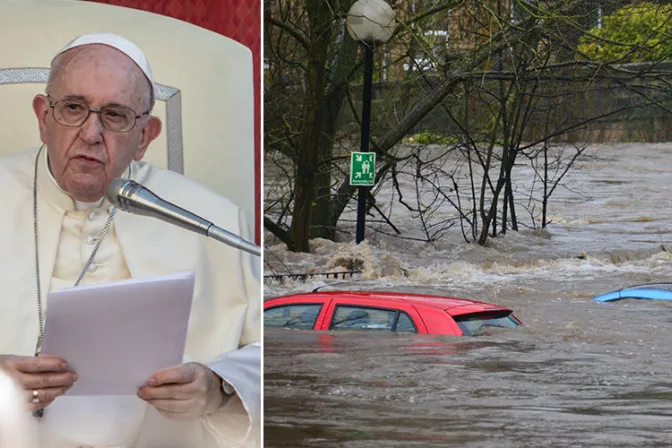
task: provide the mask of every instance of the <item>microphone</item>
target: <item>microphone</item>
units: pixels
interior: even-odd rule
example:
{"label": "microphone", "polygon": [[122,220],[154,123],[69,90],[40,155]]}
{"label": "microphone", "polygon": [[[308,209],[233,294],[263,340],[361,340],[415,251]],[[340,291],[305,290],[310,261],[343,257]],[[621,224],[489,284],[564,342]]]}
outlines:
{"label": "microphone", "polygon": [[106,197],[112,204],[122,211],[145,216],[153,217],[183,228],[214,239],[233,247],[247,252],[257,256],[261,255],[260,247],[243,239],[234,234],[216,226],[212,223],[190,212],[162,199],[140,184],[132,180],[120,179],[113,179],[107,189]]}

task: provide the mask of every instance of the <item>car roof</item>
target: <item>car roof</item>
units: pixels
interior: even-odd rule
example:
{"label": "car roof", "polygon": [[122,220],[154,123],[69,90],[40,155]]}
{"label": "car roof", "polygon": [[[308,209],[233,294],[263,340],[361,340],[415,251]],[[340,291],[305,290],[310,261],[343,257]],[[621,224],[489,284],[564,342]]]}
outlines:
{"label": "car roof", "polygon": [[364,301],[377,300],[384,301],[390,303],[407,303],[417,305],[422,305],[442,309],[448,309],[457,307],[470,306],[494,308],[500,310],[508,310],[508,308],[469,299],[423,294],[392,292],[366,291],[323,291],[317,292],[291,294],[273,298],[268,301],[291,298],[306,302],[312,300],[323,300],[331,298],[347,299],[355,301],[360,300]]}
{"label": "car roof", "polygon": [[661,300],[672,300],[672,283],[648,283],[629,287],[603,294],[593,297],[593,300],[600,302],[612,302],[627,299],[638,299]]}

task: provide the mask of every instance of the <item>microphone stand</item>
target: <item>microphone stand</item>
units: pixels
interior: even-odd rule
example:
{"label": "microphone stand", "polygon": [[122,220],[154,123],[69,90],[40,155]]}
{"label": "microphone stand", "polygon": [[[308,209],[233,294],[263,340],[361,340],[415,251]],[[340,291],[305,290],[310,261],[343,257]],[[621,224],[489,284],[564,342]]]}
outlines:
{"label": "microphone stand", "polygon": [[260,247],[241,238],[213,224],[206,231],[205,235],[218,241],[247,252],[257,256],[261,256],[261,251]]}
{"label": "microphone stand", "polygon": [[259,246],[255,245],[232,233],[219,227],[195,214],[191,213],[180,207],[162,200],[162,207],[160,208],[150,201],[146,204],[141,198],[137,198],[134,203],[125,205],[122,198],[119,204],[126,206],[122,210],[153,217],[160,215],[166,221],[182,228],[193,231],[221,242],[233,247],[247,252],[257,256],[261,256],[261,250]]}
{"label": "microphone stand", "polygon": [[116,179],[112,181],[107,197],[109,201],[123,211],[160,219],[172,224],[214,239],[218,241],[260,257],[262,252],[260,247],[228,231],[216,226],[211,222],[180,207],[162,199],[141,185],[133,181],[120,179]]}

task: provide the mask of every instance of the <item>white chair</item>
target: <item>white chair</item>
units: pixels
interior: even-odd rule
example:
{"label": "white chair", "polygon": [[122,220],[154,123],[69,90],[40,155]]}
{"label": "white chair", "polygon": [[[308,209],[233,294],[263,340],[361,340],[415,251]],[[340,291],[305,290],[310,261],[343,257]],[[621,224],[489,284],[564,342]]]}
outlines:
{"label": "white chair", "polygon": [[155,114],[162,119],[164,126],[161,136],[152,144],[144,160],[181,173],[228,197],[245,211],[251,233],[255,217],[254,122],[252,55],[248,48],[226,37],[172,18],[127,8],[76,0],[0,0],[0,121],[0,155],[41,144],[31,104],[33,96],[44,91],[51,59],[68,42],[79,35],[94,32],[111,32],[124,36],[138,45],[145,53],[151,65],[158,90]]}

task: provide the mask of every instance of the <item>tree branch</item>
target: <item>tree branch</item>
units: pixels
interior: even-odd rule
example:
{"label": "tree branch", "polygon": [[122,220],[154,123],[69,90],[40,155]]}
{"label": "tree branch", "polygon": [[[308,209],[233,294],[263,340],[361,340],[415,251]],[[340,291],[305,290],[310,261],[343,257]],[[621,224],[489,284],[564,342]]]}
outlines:
{"label": "tree branch", "polygon": [[305,50],[309,50],[309,43],[303,35],[297,29],[286,23],[274,18],[271,16],[266,16],[264,20],[286,32],[294,38]]}

